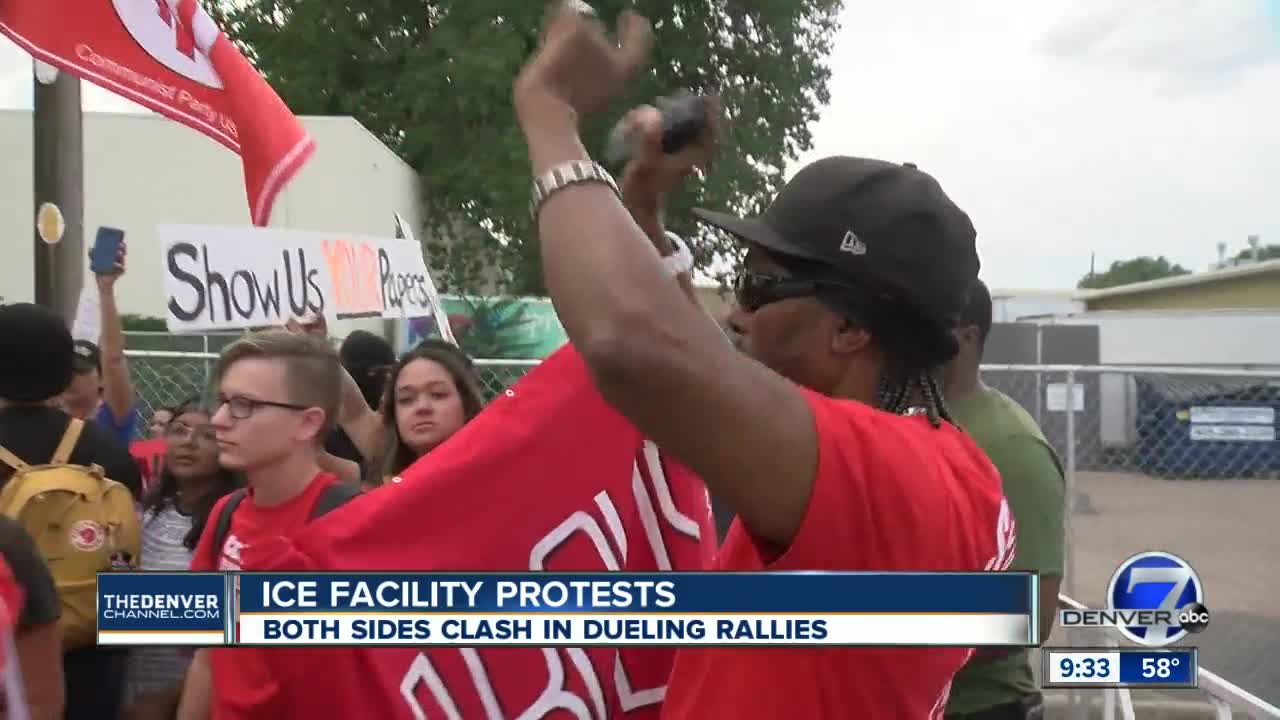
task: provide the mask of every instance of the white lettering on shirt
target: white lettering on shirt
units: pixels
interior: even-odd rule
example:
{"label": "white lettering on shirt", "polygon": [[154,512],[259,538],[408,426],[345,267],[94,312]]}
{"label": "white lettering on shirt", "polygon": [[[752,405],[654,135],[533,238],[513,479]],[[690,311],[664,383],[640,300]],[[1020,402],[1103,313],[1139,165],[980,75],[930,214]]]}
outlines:
{"label": "white lettering on shirt", "polygon": [[[581,720],[606,720],[607,710],[602,681],[583,648],[541,648],[548,680],[546,687],[528,709],[506,715],[524,720],[540,720],[560,709]],[[576,510],[535,543],[530,551],[529,570],[544,571],[547,558],[578,533],[584,535],[596,552],[602,566],[615,572],[625,566],[629,541],[615,505],[606,490],[595,495],[593,508]],[[701,535],[700,523],[677,508],[656,446],[646,441],[641,455],[657,497],[656,506],[646,487],[639,460],[633,465],[632,490],[645,538],[661,571],[673,569],[659,519],[678,534],[699,542]],[[400,683],[401,694],[415,720],[426,720],[428,715],[416,695],[421,684],[444,713],[447,720],[463,720],[453,693],[464,688],[448,688],[426,653],[418,653]],[[470,679],[470,689],[485,707],[485,720],[504,720],[496,693],[481,657],[482,648],[459,649]],[[662,702],[667,686],[634,689],[619,654],[614,655],[613,685],[623,712]],[[565,689],[566,670],[562,654],[566,656],[586,687],[586,699]]]}
{"label": "white lettering on shirt", "polygon": [[243,549],[249,547],[248,544],[244,543],[234,534],[228,534],[219,553],[218,571],[241,571],[241,553]]}

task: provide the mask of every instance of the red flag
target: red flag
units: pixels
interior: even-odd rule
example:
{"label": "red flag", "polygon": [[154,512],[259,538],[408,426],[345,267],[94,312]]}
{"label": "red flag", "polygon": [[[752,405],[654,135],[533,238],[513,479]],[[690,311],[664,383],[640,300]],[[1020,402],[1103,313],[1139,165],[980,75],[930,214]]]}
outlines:
{"label": "red flag", "polygon": [[142,481],[143,497],[148,493],[158,479],[163,469],[163,463],[167,450],[167,443],[164,439],[137,440],[129,444],[129,451],[131,455],[138,463]]}
{"label": "red flag", "polygon": [[[546,360],[453,437],[393,482],[317,519],[293,538],[241,548],[245,570],[366,571],[686,571],[704,569],[713,557],[716,539],[705,486],[691,472],[664,456],[595,392],[580,356],[568,346]],[[262,652],[273,673],[289,673],[290,681],[273,685],[270,700],[262,692],[245,695],[262,715],[385,718],[498,717],[545,717],[560,709],[578,717],[657,718],[674,657],[673,647],[504,648],[275,648]],[[222,662],[243,664],[247,649],[217,649],[214,661],[215,684]]]}
{"label": "red flag", "polygon": [[314,142],[271,87],[220,30],[196,0],[3,0],[0,4],[0,31],[36,58],[129,99],[203,133],[242,156],[252,223],[266,226],[276,196],[314,151]]}

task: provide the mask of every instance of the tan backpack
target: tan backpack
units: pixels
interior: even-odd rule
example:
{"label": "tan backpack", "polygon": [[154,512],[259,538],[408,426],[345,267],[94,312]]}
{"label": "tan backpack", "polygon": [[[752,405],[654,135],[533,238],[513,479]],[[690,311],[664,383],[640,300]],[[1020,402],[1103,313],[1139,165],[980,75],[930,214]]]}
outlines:
{"label": "tan backpack", "polygon": [[63,609],[59,624],[65,650],[92,646],[96,640],[96,590],[97,572],[136,569],[140,543],[140,528],[132,496],[126,487],[105,477],[101,467],[69,464],[69,459],[84,427],[84,421],[73,418],[48,464],[30,465],[0,445],[0,461],[15,471],[0,493],[0,513],[17,521],[30,534],[53,575]]}

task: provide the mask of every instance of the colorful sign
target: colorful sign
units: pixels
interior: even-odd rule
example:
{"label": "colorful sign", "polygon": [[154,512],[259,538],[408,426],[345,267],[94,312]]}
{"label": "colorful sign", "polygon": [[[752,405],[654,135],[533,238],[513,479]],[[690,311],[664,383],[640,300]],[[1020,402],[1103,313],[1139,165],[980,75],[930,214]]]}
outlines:
{"label": "colorful sign", "polygon": [[[484,297],[443,295],[441,302],[453,331],[460,344],[474,356],[492,359],[544,359],[569,341],[549,299],[541,298]],[[435,318],[421,317],[405,323],[401,333],[402,349],[409,349],[424,339],[441,336]]]}

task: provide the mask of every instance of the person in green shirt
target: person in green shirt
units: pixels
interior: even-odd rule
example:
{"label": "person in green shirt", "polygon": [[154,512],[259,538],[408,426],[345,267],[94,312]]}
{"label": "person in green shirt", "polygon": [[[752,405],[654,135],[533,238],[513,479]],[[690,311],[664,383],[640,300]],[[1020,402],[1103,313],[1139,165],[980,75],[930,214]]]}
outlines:
{"label": "person in green shirt", "polygon": [[[1034,420],[1021,405],[999,391],[983,384],[978,374],[985,343],[992,324],[992,303],[989,289],[978,280],[955,332],[961,352],[944,370],[944,394],[954,417],[988,456],[1002,477],[1003,489],[1015,519],[1017,536],[1016,553],[1011,570],[1034,571],[1040,573],[1040,638],[1043,643],[1052,629],[1058,604],[1058,592],[1064,564],[1064,509],[1065,483],[1061,463]],[[981,648],[955,677],[945,715],[946,720],[1037,720],[1044,717],[1043,699],[1036,684],[1026,648]]]}

